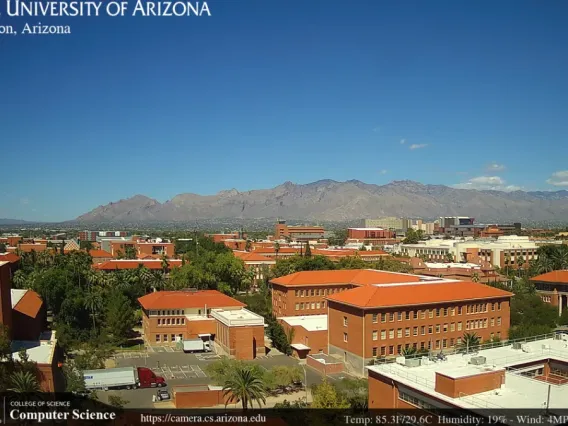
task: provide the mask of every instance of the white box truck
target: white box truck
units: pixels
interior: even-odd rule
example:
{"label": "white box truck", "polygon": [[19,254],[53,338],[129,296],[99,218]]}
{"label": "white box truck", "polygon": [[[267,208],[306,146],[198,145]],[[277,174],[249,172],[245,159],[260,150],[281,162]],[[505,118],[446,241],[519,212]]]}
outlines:
{"label": "white box truck", "polygon": [[128,389],[154,387],[161,387],[166,385],[165,380],[161,377],[154,374],[150,369],[142,367],[124,367],[122,368],[117,368],[90,370],[83,371],[83,375],[86,389],[92,390],[101,389],[103,390],[124,388]]}
{"label": "white box truck", "polygon": [[183,351],[187,353],[188,352],[209,352],[210,350],[210,346],[209,342],[204,342],[202,339],[199,338],[195,339],[183,340]]}

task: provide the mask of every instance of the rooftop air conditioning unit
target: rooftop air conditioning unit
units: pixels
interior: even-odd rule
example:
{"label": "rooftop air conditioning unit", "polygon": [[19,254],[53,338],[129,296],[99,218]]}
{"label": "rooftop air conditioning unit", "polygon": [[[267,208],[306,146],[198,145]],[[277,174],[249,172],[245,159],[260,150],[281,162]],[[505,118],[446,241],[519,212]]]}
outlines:
{"label": "rooftop air conditioning unit", "polygon": [[472,357],[470,360],[470,364],[475,365],[482,365],[486,363],[486,357],[482,356],[475,356],[477,357]]}
{"label": "rooftop air conditioning unit", "polygon": [[521,342],[514,342],[512,346],[513,349],[516,350],[520,350],[522,345]]}
{"label": "rooftop air conditioning unit", "polygon": [[419,358],[413,358],[411,359],[406,359],[405,362],[405,366],[408,367],[419,367],[421,364],[421,359]]}

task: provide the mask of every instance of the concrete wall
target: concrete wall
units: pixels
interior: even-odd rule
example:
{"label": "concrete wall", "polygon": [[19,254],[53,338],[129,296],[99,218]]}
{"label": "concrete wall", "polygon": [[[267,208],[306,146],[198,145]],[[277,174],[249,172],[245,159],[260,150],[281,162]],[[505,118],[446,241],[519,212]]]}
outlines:
{"label": "concrete wall", "polygon": [[436,377],[435,390],[440,393],[453,398],[458,398],[465,395],[472,395],[496,389],[499,389],[504,382],[504,371],[492,371],[492,372],[457,378],[453,378],[440,373],[436,373]]}
{"label": "concrete wall", "polygon": [[307,365],[315,369],[325,376],[329,374],[334,374],[343,372],[344,368],[344,364],[339,362],[331,363],[323,363],[312,357],[308,356],[306,360]]}
{"label": "concrete wall", "polygon": [[176,409],[185,408],[197,408],[212,407],[218,405],[224,405],[228,398],[224,398],[222,390],[196,390],[201,387],[202,389],[203,385],[184,385],[182,386],[175,386],[173,390],[173,401]]}

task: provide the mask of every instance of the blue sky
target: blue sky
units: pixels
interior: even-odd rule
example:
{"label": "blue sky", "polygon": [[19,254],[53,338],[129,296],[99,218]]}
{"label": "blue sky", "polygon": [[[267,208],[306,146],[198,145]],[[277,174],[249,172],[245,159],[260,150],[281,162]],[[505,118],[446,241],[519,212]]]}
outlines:
{"label": "blue sky", "polygon": [[[51,18],[41,22],[72,26],[71,36],[0,36],[0,161],[4,173],[0,183],[0,217],[53,221],[71,219],[99,205],[141,193],[163,201],[183,192],[210,194],[229,188],[244,190],[272,187],[287,181],[306,183],[320,179],[357,180],[379,184],[405,179],[472,188],[513,188],[553,190],[568,188],[568,48],[568,1],[491,1],[269,0],[210,0],[211,17]],[[21,25],[26,21],[1,15],[0,25]],[[0,13],[5,11],[5,0],[0,0]]]}

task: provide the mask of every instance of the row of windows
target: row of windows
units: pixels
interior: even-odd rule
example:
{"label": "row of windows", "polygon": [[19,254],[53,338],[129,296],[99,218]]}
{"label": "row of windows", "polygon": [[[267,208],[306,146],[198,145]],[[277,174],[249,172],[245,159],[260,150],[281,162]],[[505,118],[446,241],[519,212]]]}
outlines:
{"label": "row of windows", "polygon": [[[156,333],[155,338],[156,343],[164,342],[168,342],[168,334],[162,334],[164,335],[157,334]],[[176,334],[172,334],[170,335],[171,339],[170,342],[174,342],[176,341]],[[178,340],[183,340],[183,335],[181,334],[177,335],[177,337],[180,339]],[[162,337],[163,335],[163,339]]]}
{"label": "row of windows", "polygon": [[160,317],[157,321],[157,325],[184,325],[185,323],[185,318],[168,318],[160,319]]}
{"label": "row of windows", "polygon": [[311,310],[323,308],[326,308],[326,302],[324,301],[322,302],[314,302],[308,303],[307,301],[304,305],[304,302],[298,303],[295,304],[295,309],[296,311],[305,309],[308,310],[312,309]]}
{"label": "row of windows", "polygon": [[[375,357],[379,356],[398,355],[403,354],[403,350],[411,347],[417,350],[430,350],[434,349],[437,350],[449,348],[452,348],[461,344],[461,337],[456,338],[442,339],[432,341],[425,341],[402,345],[403,344],[377,347],[372,347],[372,356]],[[499,339],[501,336],[501,332],[491,333],[489,338],[494,338],[496,335]],[[344,341],[347,342],[347,336],[344,332]]]}
{"label": "row of windows", "polygon": [[[424,310],[412,311],[384,313],[381,314],[376,313],[372,315],[372,323],[378,323],[380,315],[380,319],[382,323],[390,322],[399,321],[415,319],[415,320],[419,318],[424,319],[428,316],[428,318],[440,317],[455,316],[456,314],[456,307],[449,308],[440,308],[428,310]],[[496,303],[487,303],[467,305],[465,310],[467,314],[471,314],[482,313],[492,311],[501,311],[501,302]],[[463,315],[463,306],[457,306],[457,315]],[[347,326],[347,320],[344,316],[344,325]]]}
{"label": "row of windows", "polygon": [[344,288],[339,288],[321,289],[317,289],[295,290],[295,296],[298,297],[322,296],[324,296],[334,294],[342,291],[346,289]]}
{"label": "row of windows", "polygon": [[[152,316],[161,316],[180,315],[184,315],[186,310],[182,309],[181,310],[177,309],[178,310],[153,310],[148,313]],[[198,312],[201,313],[201,312],[202,311]]]}

